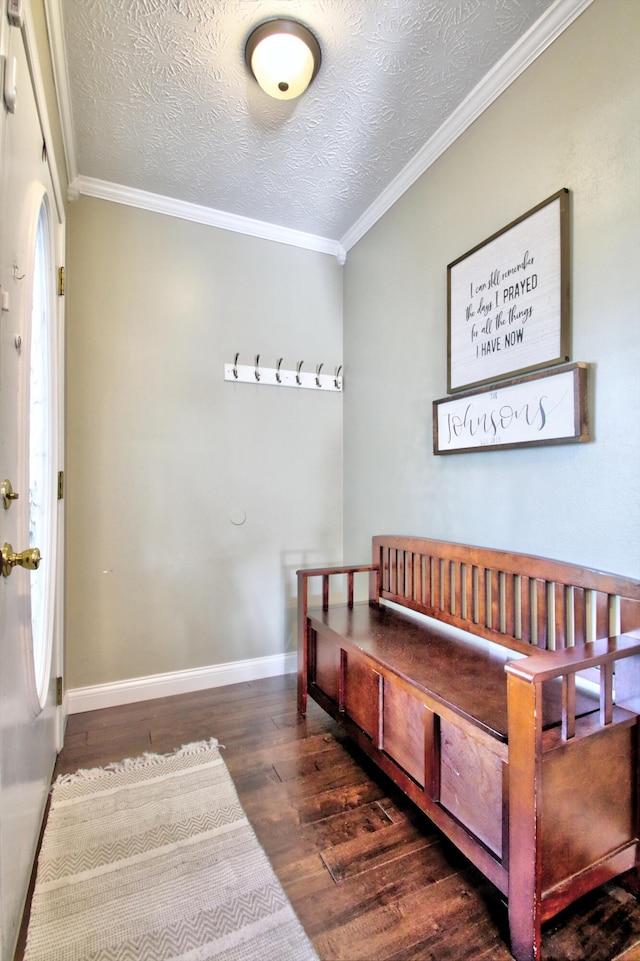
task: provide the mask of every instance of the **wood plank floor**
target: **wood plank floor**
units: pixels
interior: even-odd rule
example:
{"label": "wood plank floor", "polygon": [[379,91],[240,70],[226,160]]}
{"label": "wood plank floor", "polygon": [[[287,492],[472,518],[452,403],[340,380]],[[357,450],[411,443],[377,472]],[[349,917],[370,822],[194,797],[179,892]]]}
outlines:
{"label": "wood plank floor", "polygon": [[[501,896],[343,735],[333,721],[311,701],[306,720],[296,716],[294,675],[71,716],[55,775],[152,751],[164,753],[191,741],[216,737],[224,747],[223,754],[247,814],[322,961],[510,961],[506,908]],[[640,961],[640,911],[636,873],[590,894],[545,926],[543,942],[543,961]],[[23,960],[25,930],[24,924],[15,961]]]}

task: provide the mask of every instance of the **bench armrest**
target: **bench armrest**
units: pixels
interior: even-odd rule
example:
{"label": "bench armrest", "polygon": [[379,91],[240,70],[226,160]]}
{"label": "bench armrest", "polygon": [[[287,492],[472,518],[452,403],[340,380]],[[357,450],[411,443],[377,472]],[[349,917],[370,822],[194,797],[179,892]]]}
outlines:
{"label": "bench armrest", "polygon": [[[523,659],[510,662],[505,665],[514,713],[526,687],[535,689],[534,700],[539,702],[543,683],[555,678],[562,678],[562,702],[561,735],[563,741],[573,738],[576,732],[576,711],[575,706],[576,674],[594,668],[599,669],[599,723],[603,728],[614,721],[614,705],[640,715],[640,633],[631,634],[615,636],[555,651],[541,651]],[[614,674],[615,678],[615,700],[614,695]]]}
{"label": "bench armrest", "polygon": [[640,654],[640,638],[632,634],[615,636],[560,650],[539,652],[518,660],[510,662],[504,667],[506,671],[532,683],[538,683],[553,678],[612,663],[618,660]]}
{"label": "bench armrest", "polygon": [[378,565],[368,564],[364,565],[352,565],[318,568],[301,569],[297,571],[298,583],[298,602],[299,618],[306,614],[308,590],[308,582],[311,578],[322,577],[322,606],[325,611],[329,606],[329,590],[330,578],[336,576],[347,575],[349,607],[353,606],[354,598],[354,578],[357,573],[369,573],[370,577],[369,594],[370,600],[377,601],[379,598],[380,570]]}
{"label": "bench armrest", "polygon": [[317,576],[333,575],[366,572],[370,572],[378,569],[378,565],[359,565],[337,566],[318,568],[304,568],[300,569],[296,572],[299,578],[302,575],[305,578]]}
{"label": "bench armrest", "polygon": [[369,600],[375,602],[379,601],[380,583],[380,567],[374,564],[346,565],[329,567],[300,569],[297,571],[298,585],[297,615],[298,627],[298,709],[302,717],[306,714],[309,653],[309,636],[307,618],[309,581],[313,578],[322,577],[322,610],[328,610],[330,599],[329,587],[331,577],[343,575],[347,575],[347,603],[352,608],[354,603],[354,575],[363,573],[369,575]]}

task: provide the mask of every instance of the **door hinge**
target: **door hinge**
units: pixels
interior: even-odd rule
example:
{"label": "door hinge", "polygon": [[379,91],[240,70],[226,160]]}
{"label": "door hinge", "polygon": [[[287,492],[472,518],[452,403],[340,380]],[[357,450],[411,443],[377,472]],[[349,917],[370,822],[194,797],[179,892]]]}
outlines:
{"label": "door hinge", "polygon": [[56,677],[56,706],[61,706],[63,702],[63,677]]}
{"label": "door hinge", "polygon": [[58,471],[57,498],[58,500],[62,500],[64,497],[64,471]]}
{"label": "door hinge", "polygon": [[58,269],[58,296],[65,296],[65,267],[61,265]]}

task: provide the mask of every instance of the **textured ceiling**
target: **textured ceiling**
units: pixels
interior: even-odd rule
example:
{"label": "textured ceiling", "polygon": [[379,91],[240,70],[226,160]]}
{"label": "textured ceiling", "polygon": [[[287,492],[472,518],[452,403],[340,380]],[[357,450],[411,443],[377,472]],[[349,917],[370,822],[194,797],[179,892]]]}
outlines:
{"label": "textured ceiling", "polygon": [[[552,0],[59,0],[63,24],[77,174],[332,239],[340,239],[519,38],[552,4]],[[305,95],[293,102],[268,99],[247,72],[243,57],[246,38],[256,24],[281,14],[304,21],[316,33],[323,52],[322,70]]]}

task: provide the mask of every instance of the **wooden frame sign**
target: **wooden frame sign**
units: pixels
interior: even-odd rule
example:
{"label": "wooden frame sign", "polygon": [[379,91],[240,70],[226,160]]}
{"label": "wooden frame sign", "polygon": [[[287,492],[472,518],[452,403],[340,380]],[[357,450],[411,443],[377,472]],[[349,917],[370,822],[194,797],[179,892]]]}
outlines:
{"label": "wooden frame sign", "polygon": [[569,191],[564,188],[449,265],[447,269],[448,317],[448,392],[450,393],[569,360],[570,304]]}
{"label": "wooden frame sign", "polygon": [[588,364],[577,362],[566,367],[521,377],[482,389],[440,399],[433,402],[433,432],[434,454],[446,454],[495,449],[586,441],[590,440],[587,397]]}

